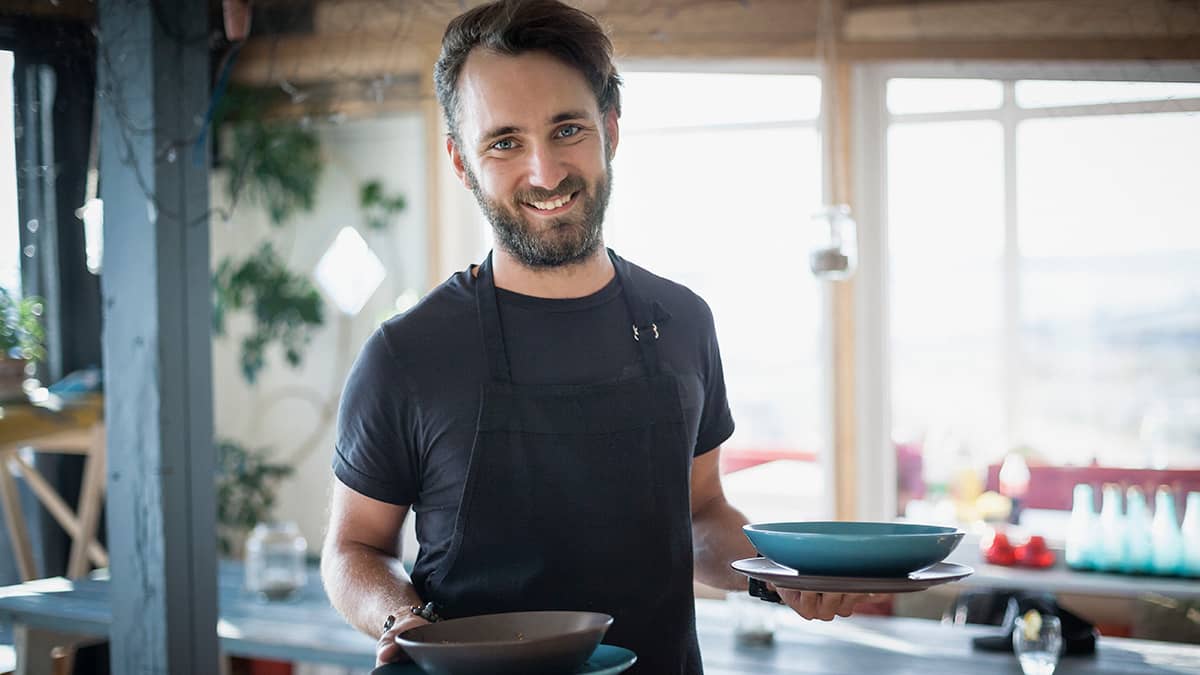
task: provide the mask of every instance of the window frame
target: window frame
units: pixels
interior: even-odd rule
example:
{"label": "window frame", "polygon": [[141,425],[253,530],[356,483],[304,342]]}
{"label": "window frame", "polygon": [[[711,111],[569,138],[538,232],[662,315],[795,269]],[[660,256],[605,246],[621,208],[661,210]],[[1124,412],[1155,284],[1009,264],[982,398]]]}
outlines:
{"label": "window frame", "polygon": [[[855,317],[858,363],[856,379],[858,451],[863,466],[878,466],[880,471],[857,476],[860,517],[889,519],[896,516],[896,456],[891,436],[890,299],[889,294],[887,136],[891,124],[984,120],[1000,122],[1003,130],[1004,184],[1003,342],[1003,403],[1006,435],[1015,429],[1021,363],[1020,332],[1019,224],[1017,218],[1017,129],[1023,121],[1055,117],[1105,116],[1162,112],[1163,100],[1028,108],[1016,106],[1015,83],[1019,80],[1082,80],[1097,81],[1200,82],[1200,65],[1186,62],[1138,63],[1122,62],[948,62],[914,61],[854,66],[855,211],[859,218],[860,262],[855,291]],[[1005,94],[1001,108],[937,113],[892,114],[886,107],[886,83],[892,78],[988,79],[1001,81]],[[1200,97],[1170,100],[1172,111],[1200,112]],[[1015,439],[1004,438],[1006,447]]]}

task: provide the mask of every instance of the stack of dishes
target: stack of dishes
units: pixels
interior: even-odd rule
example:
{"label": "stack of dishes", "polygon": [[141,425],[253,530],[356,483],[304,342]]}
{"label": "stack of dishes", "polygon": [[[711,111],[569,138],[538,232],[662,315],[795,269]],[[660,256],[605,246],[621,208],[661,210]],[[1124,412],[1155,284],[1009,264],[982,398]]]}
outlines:
{"label": "stack of dishes", "polygon": [[913,592],[966,577],[974,571],[969,567],[944,561],[965,535],[962,531],[952,527],[899,523],[811,521],[747,524],[743,530],[762,557],[739,560],[732,564],[733,569],[747,576],[782,588],[822,592],[859,593],[898,593]]}

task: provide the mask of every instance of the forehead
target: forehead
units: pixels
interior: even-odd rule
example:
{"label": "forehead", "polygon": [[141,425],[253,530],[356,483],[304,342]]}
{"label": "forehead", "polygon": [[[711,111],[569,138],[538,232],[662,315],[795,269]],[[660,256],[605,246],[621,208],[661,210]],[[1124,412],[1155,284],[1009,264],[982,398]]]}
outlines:
{"label": "forehead", "polygon": [[599,118],[598,104],[582,73],[545,52],[528,52],[513,56],[477,48],[469,54],[459,77],[460,126],[467,139],[473,139],[491,129],[506,127],[529,129],[544,125],[556,114],[566,111],[585,111]]}

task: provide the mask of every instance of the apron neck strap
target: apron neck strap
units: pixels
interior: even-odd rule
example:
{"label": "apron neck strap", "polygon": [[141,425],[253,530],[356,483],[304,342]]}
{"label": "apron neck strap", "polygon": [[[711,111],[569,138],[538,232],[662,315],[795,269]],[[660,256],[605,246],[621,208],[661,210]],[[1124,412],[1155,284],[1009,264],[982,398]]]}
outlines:
{"label": "apron neck strap", "polygon": [[659,370],[659,362],[657,344],[660,334],[654,305],[641,296],[630,277],[628,262],[617,257],[610,248],[608,252],[621,286],[626,306],[632,318],[632,335],[638,345],[646,374],[650,376],[657,375]]}
{"label": "apron neck strap", "polygon": [[[511,371],[501,326],[492,266],[492,252],[487,257],[478,269],[475,291],[480,327],[492,382],[511,383]],[[630,338],[637,342],[647,376],[657,375],[659,368],[657,345],[659,335],[655,307],[637,293],[629,274],[628,263],[617,257],[612,250],[608,249],[626,306],[632,319]]]}
{"label": "apron neck strap", "polygon": [[511,383],[511,374],[500,324],[499,312],[492,271],[492,253],[490,252],[479,268],[475,287],[479,321],[489,368],[491,380],[495,382]]}

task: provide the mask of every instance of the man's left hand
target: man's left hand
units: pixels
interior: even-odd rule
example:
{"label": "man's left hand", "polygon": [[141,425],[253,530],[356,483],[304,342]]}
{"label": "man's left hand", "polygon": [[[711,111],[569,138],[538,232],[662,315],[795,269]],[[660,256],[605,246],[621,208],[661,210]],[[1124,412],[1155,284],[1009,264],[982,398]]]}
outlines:
{"label": "man's left hand", "polygon": [[852,616],[855,606],[862,602],[876,599],[875,594],[857,594],[825,593],[774,588],[784,603],[805,619],[818,619],[824,621],[832,621],[836,616],[847,617]]}

